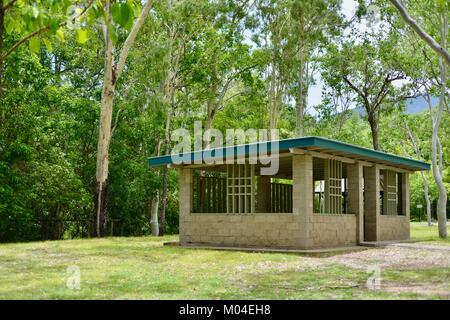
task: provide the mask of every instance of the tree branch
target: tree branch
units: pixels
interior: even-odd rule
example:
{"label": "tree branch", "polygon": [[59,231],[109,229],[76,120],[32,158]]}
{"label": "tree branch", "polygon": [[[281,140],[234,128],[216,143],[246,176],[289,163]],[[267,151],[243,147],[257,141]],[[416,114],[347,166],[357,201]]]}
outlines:
{"label": "tree branch", "polygon": [[358,88],[345,76],[343,76],[343,80],[361,97],[364,100],[365,104],[370,105],[370,104],[368,100],[366,95]]}
{"label": "tree branch", "polygon": [[[4,56],[5,61],[19,46],[20,46],[28,40],[43,33],[47,32],[50,30],[50,26],[47,26],[40,29],[29,34],[22,39],[16,42],[7,52]],[[94,0],[90,0],[88,4],[78,15],[73,18],[74,20],[77,19],[83,15],[89,8],[92,4]],[[65,26],[68,22],[64,22],[59,25],[59,27]],[[7,6],[14,2],[15,0],[11,0],[11,1]]]}
{"label": "tree branch", "polygon": [[386,96],[388,92],[388,86],[394,81],[399,80],[404,78],[405,77],[401,74],[396,75],[390,78],[390,74],[387,74],[383,82],[383,84],[380,90],[377,95],[373,104],[374,106],[374,110],[377,109]]}
{"label": "tree branch", "polygon": [[50,27],[47,26],[36,31],[31,33],[14,44],[7,52],[4,56],[5,61],[19,46],[20,46],[25,42],[30,39],[41,34],[46,32],[50,30]]}
{"label": "tree branch", "polygon": [[115,75],[115,81],[119,78],[124,68],[126,60],[128,56],[131,47],[134,42],[138,32],[142,26],[146,17],[148,14],[152,6],[153,0],[147,0],[147,1],[141,13],[133,27],[124,44],[121,52],[119,58],[116,68]]}
{"label": "tree branch", "polygon": [[406,23],[417,33],[420,38],[424,41],[436,52],[443,57],[446,62],[446,64],[450,66],[450,55],[448,51],[444,48],[435,40],[424,30],[420,27],[414,19],[410,16],[402,2],[399,0],[390,0],[391,3],[399,10],[400,14]]}
{"label": "tree branch", "polygon": [[422,52],[425,58],[429,64],[430,70],[434,79],[435,79],[438,84],[440,86],[439,77],[433,66],[434,65],[432,61],[428,55],[424,47],[422,50]]}

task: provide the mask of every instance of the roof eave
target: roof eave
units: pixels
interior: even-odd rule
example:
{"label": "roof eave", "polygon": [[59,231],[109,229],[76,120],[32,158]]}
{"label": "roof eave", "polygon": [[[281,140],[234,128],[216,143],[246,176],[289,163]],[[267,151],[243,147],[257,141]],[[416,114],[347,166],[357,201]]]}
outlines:
{"label": "roof eave", "polygon": [[[295,138],[279,140],[279,152],[286,151],[292,148],[300,148],[315,147],[323,149],[327,149],[350,154],[356,156],[366,157],[371,162],[386,162],[392,165],[407,168],[413,171],[426,171],[430,170],[430,165],[424,162],[391,154],[376,150],[369,149],[330,139],[319,137],[310,136],[310,137]],[[224,156],[227,150],[232,150],[238,156],[242,156],[244,153],[246,157],[250,154],[251,146],[258,146],[262,143],[257,143],[214,149],[222,152]],[[159,166],[173,164],[172,154],[163,156],[149,158],[148,162],[150,166]],[[196,159],[202,159],[204,150],[184,154],[189,156],[192,163]],[[214,158],[216,151],[212,151],[214,155],[209,158]]]}

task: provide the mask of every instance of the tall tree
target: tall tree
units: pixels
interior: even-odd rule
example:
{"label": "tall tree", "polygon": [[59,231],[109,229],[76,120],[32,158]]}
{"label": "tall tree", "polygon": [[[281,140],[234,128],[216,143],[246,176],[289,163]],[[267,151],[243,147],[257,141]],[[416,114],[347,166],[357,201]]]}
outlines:
{"label": "tall tree", "polygon": [[[450,67],[450,54],[447,49],[447,47],[442,45],[442,43],[437,42],[431,35],[427,33],[425,29],[421,27],[413,17],[409,13],[403,2],[400,0],[390,0],[393,5],[398,9],[403,19],[425,43],[427,43],[430,47],[432,49],[443,58],[445,63]],[[445,8],[446,4],[446,0],[442,1],[437,1],[441,6]],[[444,14],[448,14],[448,12],[444,12]]]}
{"label": "tall tree", "polygon": [[398,35],[392,30],[386,34],[384,30],[380,30],[359,32],[355,31],[354,35],[341,43],[328,45],[327,53],[322,60],[322,77],[329,87],[340,87],[342,82],[354,92],[354,103],[364,108],[371,131],[373,149],[379,150],[379,118],[383,112],[394,106],[397,101],[405,98],[409,95],[393,85],[396,81],[405,80],[406,76],[400,66],[407,61],[405,54],[401,49],[397,47]]}
{"label": "tall tree", "polygon": [[[441,147],[438,138],[438,133],[444,108],[447,103],[447,88],[448,74],[447,70],[448,64],[444,61],[444,57],[439,57],[440,83],[440,87],[439,102],[437,114],[433,121],[432,148],[432,169],[434,178],[438,188],[439,194],[437,208],[439,235],[442,239],[447,237],[447,214],[446,210],[447,204],[447,192],[443,180],[442,145]],[[441,45],[443,48],[447,48],[448,29],[448,17],[447,13],[448,2],[441,6],[440,29]]]}
{"label": "tall tree", "polygon": [[313,76],[309,73],[310,65],[313,61],[312,57],[320,45],[320,42],[325,42],[326,38],[336,34],[336,32],[342,24],[341,18],[338,13],[340,8],[340,1],[319,1],[297,0],[290,5],[291,27],[290,35],[293,43],[295,67],[293,67],[295,88],[296,132],[296,136],[303,136],[304,132],[304,116],[307,105],[308,92],[310,80]]}
{"label": "tall tree", "polygon": [[[413,34],[414,36],[409,37],[409,42],[405,47],[411,47],[411,56],[413,56],[418,60],[409,68],[405,69],[409,76],[417,82],[429,108],[432,129],[431,144],[431,154],[432,172],[438,191],[437,210],[439,234],[440,237],[447,237],[447,231],[446,224],[447,218],[446,210],[447,202],[447,192],[444,181],[444,164],[443,149],[439,134],[442,129],[440,128],[444,110],[448,110],[448,94],[447,90],[448,76],[448,66],[443,55],[432,54],[437,50],[427,47],[424,42],[417,41],[417,35]],[[439,46],[447,51],[448,43],[448,3],[438,1],[434,2],[417,4],[414,10],[414,14],[421,17],[423,31],[432,36],[440,39]],[[436,107],[432,101],[432,96],[440,98]]]}
{"label": "tall tree", "polygon": [[270,129],[277,129],[281,110],[287,94],[287,70],[288,66],[283,62],[286,62],[290,52],[287,42],[282,40],[286,39],[289,32],[289,21],[290,17],[288,13],[288,7],[286,1],[278,1],[269,0],[265,1],[261,1],[258,8],[259,18],[262,22],[260,36],[264,42],[263,46],[269,55],[265,76],[267,84],[268,98],[268,125]]}
{"label": "tall tree", "polygon": [[[431,208],[431,204],[429,192],[429,183],[424,171],[420,171],[424,186],[424,196],[426,204],[426,209],[428,227],[432,225]],[[419,148],[418,144],[411,129],[406,121],[405,120],[405,124],[404,124],[407,135],[412,145],[417,158],[419,159],[423,159],[422,155]]]}
{"label": "tall tree", "polygon": [[[105,44],[104,75],[100,114],[99,133],[97,153],[96,179],[97,183],[94,202],[95,210],[95,235],[102,236],[106,235],[107,212],[107,203],[106,199],[108,183],[109,157],[109,149],[111,137],[113,107],[115,94],[116,84],[124,69],[126,60],[130,50],[142,25],[152,6],[152,0],[147,0],[140,13],[134,22],[133,12],[137,12],[127,3],[115,3],[112,5],[110,0],[106,0],[103,6],[104,10],[103,32]],[[126,28],[132,23],[131,29],[118,55],[117,61],[114,59],[116,38],[114,22]]]}
{"label": "tall tree", "polygon": [[251,80],[253,71],[259,64],[258,55],[254,55],[249,44],[244,41],[245,37],[244,33],[249,3],[249,0],[233,1],[222,0],[214,2],[204,1],[198,1],[202,6],[203,12],[199,13],[203,19],[197,26],[198,30],[197,34],[187,46],[185,59],[181,67],[185,74],[186,80],[194,94],[196,100],[200,101],[205,111],[204,124],[205,131],[211,128],[217,113],[223,109],[225,103],[231,96],[242,95],[245,91],[230,92],[240,84]]}

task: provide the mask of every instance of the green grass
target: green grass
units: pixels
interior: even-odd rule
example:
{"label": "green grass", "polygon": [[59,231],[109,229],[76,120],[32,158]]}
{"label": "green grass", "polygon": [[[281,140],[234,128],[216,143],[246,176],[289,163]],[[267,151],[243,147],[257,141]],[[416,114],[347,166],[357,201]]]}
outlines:
{"label": "green grass", "polygon": [[[405,298],[422,299],[447,299],[448,295],[437,292],[416,292],[405,290],[369,290],[365,285],[370,274],[365,270],[352,268],[333,262],[325,256],[312,257],[290,254],[236,252],[166,247],[161,244],[166,241],[176,240],[177,236],[167,236],[162,238],[143,237],[137,238],[117,238],[53,241],[0,245],[0,299],[257,299],[401,299]],[[424,287],[450,283],[450,270],[442,268],[423,269],[419,265],[417,269],[401,270],[391,269],[382,271],[382,279],[398,287],[414,283]],[[69,289],[66,284],[69,275],[66,269],[71,266],[80,267],[81,277],[80,290]],[[412,225],[414,239],[436,240],[420,225]]]}
{"label": "green grass", "polygon": [[[411,239],[429,244],[446,245],[450,245],[450,233],[447,238],[443,239],[438,236],[438,229],[436,221],[432,226],[428,226],[426,222],[411,222]],[[447,225],[447,231],[449,234],[449,225]]]}

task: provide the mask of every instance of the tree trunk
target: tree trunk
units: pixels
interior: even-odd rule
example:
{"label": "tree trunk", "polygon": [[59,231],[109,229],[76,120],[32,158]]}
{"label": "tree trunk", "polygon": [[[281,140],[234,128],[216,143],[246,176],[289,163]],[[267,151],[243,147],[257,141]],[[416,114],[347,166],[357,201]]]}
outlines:
{"label": "tree trunk", "polygon": [[111,1],[107,0],[105,6],[106,20],[104,24],[105,57],[104,70],[104,78],[101,102],[99,132],[97,155],[96,180],[96,187],[94,199],[94,217],[95,235],[99,237],[106,236],[107,210],[107,192],[109,164],[109,148],[111,137],[112,112],[115,93],[115,85],[124,68],[127,57],[131,48],[142,25],[152,6],[152,0],[148,0],[143,8],[139,17],[134,24],[121,49],[117,64],[114,64],[113,51],[113,46],[110,31],[112,23]]}
{"label": "tree trunk", "polygon": [[162,170],[163,170],[162,177],[163,182],[162,186],[162,190],[161,205],[159,208],[159,232],[158,236],[164,236],[165,232],[165,216],[167,203],[168,195],[168,169],[166,165]]}
{"label": "tree trunk", "polygon": [[371,130],[372,140],[374,150],[379,150],[378,135],[378,122],[375,111],[370,111],[370,109],[369,108],[365,108],[368,110],[368,121],[370,125]]}
{"label": "tree trunk", "polygon": [[302,137],[304,132],[303,127],[303,123],[305,104],[304,105],[305,99],[305,90],[304,86],[305,84],[304,79],[305,75],[305,64],[304,53],[302,48],[300,48],[299,53],[299,67],[297,79],[297,86],[296,109],[296,134],[298,137]]}
{"label": "tree trunk", "polygon": [[426,203],[426,207],[427,219],[428,226],[431,226],[432,224],[431,209],[431,203],[429,195],[429,187],[427,179],[425,174],[422,170],[421,173],[421,174],[424,185],[424,195]]}
{"label": "tree trunk", "polygon": [[[204,149],[209,149],[211,145],[211,138],[210,131],[209,131],[212,127],[212,123],[214,119],[215,113],[215,109],[213,108],[212,107],[211,114],[208,110],[208,113],[207,118],[205,122],[204,135]],[[208,109],[209,110],[209,106]]]}
{"label": "tree trunk", "polygon": [[[165,223],[166,217],[165,219],[168,197],[168,168],[166,165],[163,169],[162,178],[162,184],[161,203],[158,214],[159,222],[159,231],[158,236],[164,236],[165,232]],[[170,153],[170,130],[171,114],[169,109],[167,115],[166,121],[165,138],[165,153],[168,154]]]}
{"label": "tree trunk", "polygon": [[158,236],[159,234],[158,214],[159,198],[159,192],[157,191],[151,202],[151,213],[150,211],[151,218],[151,222],[152,236]]}
{"label": "tree trunk", "polygon": [[96,182],[95,203],[95,232],[96,236],[101,237],[106,235],[107,207],[106,197],[107,193],[107,184],[109,165],[109,148],[111,136],[111,129],[113,104],[115,93],[115,82],[113,78],[113,64],[112,43],[109,34],[109,26],[106,26],[105,37],[105,57],[104,80],[101,103],[100,118],[99,133],[97,153]]}
{"label": "tree trunk", "polygon": [[[166,165],[163,169],[162,178],[162,185],[161,204],[159,208],[159,236],[164,236],[165,230],[165,215],[167,206],[168,196],[168,168]],[[168,110],[166,118],[165,139],[165,153],[168,154],[170,153],[170,132],[171,114],[171,110]]]}
{"label": "tree trunk", "polygon": [[280,105],[279,102],[280,93],[278,89],[279,89],[279,81],[281,81],[281,68],[279,68],[279,61],[277,61],[279,55],[280,39],[280,32],[279,19],[278,15],[275,19],[274,27],[272,34],[272,41],[273,47],[271,69],[271,80],[269,84],[269,129],[277,129],[278,124],[279,112]]}
{"label": "tree trunk", "polygon": [[212,128],[212,123],[216,113],[217,109],[218,80],[217,71],[217,62],[218,61],[214,60],[211,65],[211,80],[210,95],[207,101],[207,118],[206,118],[204,131],[205,133],[205,144],[204,148],[207,149],[210,147],[210,135],[208,130]]}
{"label": "tree trunk", "polygon": [[[445,44],[444,46],[441,39],[441,44],[437,43],[425,30],[421,28],[417,22],[410,16],[401,0],[390,0],[393,5],[398,9],[404,21],[415,31],[418,36],[430,46],[430,48],[440,55],[440,57],[447,66],[450,66],[450,55]],[[445,10],[448,8],[444,5],[444,14],[446,14]],[[445,3],[445,1],[442,2]]]}
{"label": "tree trunk", "polygon": [[[426,209],[428,226],[432,226],[431,211],[431,204],[429,194],[429,187],[427,179],[425,173],[421,170],[421,174],[424,186],[424,195],[426,203]],[[413,134],[405,119],[405,128],[411,142],[413,146],[414,151],[418,159],[422,159],[421,153]]]}
{"label": "tree trunk", "polygon": [[272,62],[271,74],[271,79],[269,83],[269,129],[276,129],[277,127],[277,117],[278,119],[277,105],[276,92],[275,94],[276,88],[276,72],[275,70],[276,66],[274,62]]}
{"label": "tree trunk", "polygon": [[[439,235],[442,239],[447,237],[447,218],[446,213],[447,197],[447,193],[444,185],[440,168],[442,166],[442,162],[438,163],[438,158],[442,160],[442,148],[438,148],[438,133],[443,110],[444,109],[447,87],[446,88],[447,76],[447,66],[442,57],[439,58],[440,76],[441,82],[439,104],[437,115],[433,125],[432,142],[432,168],[433,174],[438,190],[437,214],[438,222]],[[442,22],[441,39],[441,45],[444,49],[447,47],[448,25],[448,19],[446,14],[444,11],[441,15]]]}

